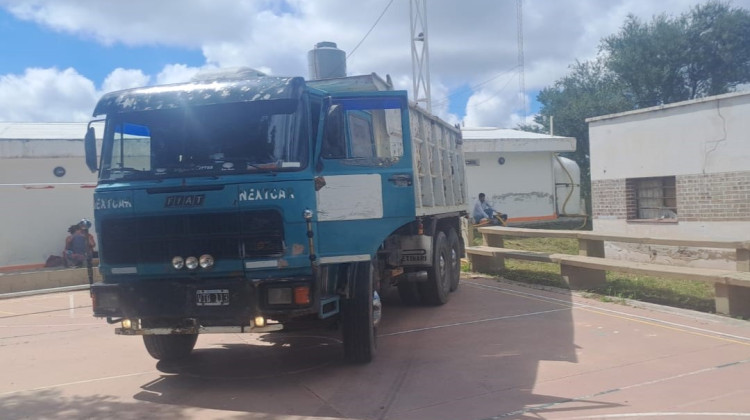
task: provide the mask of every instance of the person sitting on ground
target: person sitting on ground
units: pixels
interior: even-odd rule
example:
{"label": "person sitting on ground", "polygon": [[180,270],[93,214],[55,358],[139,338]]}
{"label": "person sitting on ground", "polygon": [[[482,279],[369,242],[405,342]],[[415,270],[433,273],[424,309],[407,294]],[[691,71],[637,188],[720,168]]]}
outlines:
{"label": "person sitting on ground", "polygon": [[[71,249],[71,242],[75,234],[79,229],[79,224],[73,224],[67,229],[68,235],[65,240],[64,248],[61,257],[57,257],[61,260],[59,265],[66,267],[70,267],[70,262],[68,256]],[[45,265],[48,266],[55,266],[53,265]]]}
{"label": "person sitting on ground", "polygon": [[63,257],[64,257],[66,267],[82,267],[86,259],[86,255],[88,246],[87,242],[87,238],[78,224],[71,226],[68,231],[72,234],[66,239],[66,246]]}
{"label": "person sitting on ground", "polygon": [[96,246],[96,242],[93,235],[88,231],[92,225],[90,221],[84,218],[80,221],[78,225],[83,235],[86,237],[88,245],[88,251],[87,256],[90,258],[98,256],[94,250]]}
{"label": "person sitting on ground", "polygon": [[478,198],[474,206],[472,213],[472,217],[475,223],[478,224],[488,222],[494,225],[500,224],[504,225],[507,218],[506,214],[495,211],[485,199],[485,193],[479,193]]}

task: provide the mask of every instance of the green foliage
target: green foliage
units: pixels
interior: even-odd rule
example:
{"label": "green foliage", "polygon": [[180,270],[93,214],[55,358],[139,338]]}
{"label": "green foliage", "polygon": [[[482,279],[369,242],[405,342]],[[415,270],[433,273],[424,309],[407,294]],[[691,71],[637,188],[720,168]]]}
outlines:
{"label": "green foliage", "polygon": [[625,93],[625,85],[607,68],[601,58],[595,61],[577,62],[571,66],[569,74],[540,92],[537,99],[542,105],[540,112],[535,117],[535,122],[543,127],[545,131],[550,132],[550,128],[554,124],[554,134],[576,138],[576,152],[565,155],[577,162],[581,170],[581,189],[588,208],[586,213],[590,214],[590,176],[588,127],[585,121],[588,118],[632,109],[633,104]]}
{"label": "green foliage", "polygon": [[740,84],[750,82],[750,12],[721,2],[710,1],[676,17],[658,15],[647,24],[632,15],[628,17],[619,32],[601,40],[601,54],[594,60],[573,63],[568,74],[540,92],[537,99],[542,106],[534,120],[541,128],[531,125],[518,126],[522,130],[549,133],[553,124],[555,135],[576,137],[578,150],[567,156],[576,161],[581,169],[581,189],[587,204],[587,213],[591,215],[589,145],[587,118],[729,92]]}
{"label": "green foliage", "polygon": [[750,21],[750,14],[746,9],[732,8],[727,4],[711,1],[677,17],[657,16],[649,23],[643,23],[637,17],[629,15],[619,33],[603,39],[601,48],[607,55],[607,67],[616,74],[627,87],[637,108],[647,107],[725,93],[739,84],[750,80]]}

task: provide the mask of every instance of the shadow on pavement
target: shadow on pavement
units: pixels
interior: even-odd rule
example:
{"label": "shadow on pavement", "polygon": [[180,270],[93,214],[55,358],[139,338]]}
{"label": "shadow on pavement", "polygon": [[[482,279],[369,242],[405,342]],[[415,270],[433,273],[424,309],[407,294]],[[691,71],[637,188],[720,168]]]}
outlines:
{"label": "shadow on pavement", "polygon": [[[268,415],[321,416],[364,419],[455,419],[538,418],[544,414],[571,409],[569,397],[534,394],[534,388],[541,373],[547,380],[565,377],[565,364],[577,363],[570,293],[545,293],[486,280],[462,284],[448,304],[441,307],[408,307],[392,301],[386,304],[378,338],[378,352],[374,361],[366,365],[351,365],[342,361],[343,351],[337,333],[329,330],[307,333],[283,333],[243,336],[244,343],[197,349],[189,359],[179,363],[158,363],[161,377],[143,385],[134,398],[143,401]],[[580,399],[574,402],[576,410],[609,406],[593,400]],[[540,373],[540,362],[554,367]]]}

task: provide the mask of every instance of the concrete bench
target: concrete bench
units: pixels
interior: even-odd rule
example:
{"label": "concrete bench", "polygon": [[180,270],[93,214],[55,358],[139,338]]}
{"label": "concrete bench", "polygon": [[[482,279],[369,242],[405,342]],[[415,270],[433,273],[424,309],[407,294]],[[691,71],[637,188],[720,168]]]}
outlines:
{"label": "concrete bench", "polygon": [[[579,231],[511,228],[494,226],[480,228],[485,246],[467,247],[466,252],[474,271],[498,274],[504,267],[504,259],[508,258],[559,264],[562,277],[571,289],[598,289],[606,283],[606,271],[611,271],[710,283],[715,286],[716,306],[717,312],[733,316],[750,317],[750,241],[721,241],[674,238],[653,238],[628,235],[618,235]],[[604,241],[642,243],[670,246],[705,248],[724,248],[735,249],[737,253],[737,271],[657,264],[610,259],[604,257]],[[579,243],[579,255],[573,255],[511,249],[503,247],[505,237],[537,237],[578,239]]]}

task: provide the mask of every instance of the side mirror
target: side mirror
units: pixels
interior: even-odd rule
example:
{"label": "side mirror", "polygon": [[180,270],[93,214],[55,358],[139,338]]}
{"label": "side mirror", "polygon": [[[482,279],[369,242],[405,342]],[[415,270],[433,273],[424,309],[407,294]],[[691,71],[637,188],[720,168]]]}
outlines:
{"label": "side mirror", "polygon": [[86,164],[89,169],[93,172],[97,172],[97,160],[96,139],[95,130],[93,127],[89,127],[85,136],[84,140],[85,154]]}

